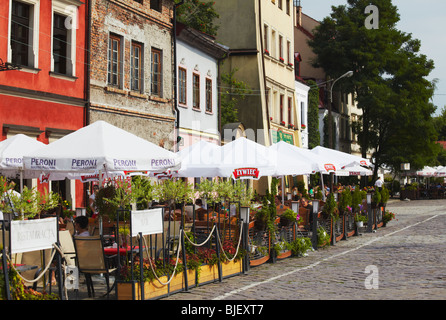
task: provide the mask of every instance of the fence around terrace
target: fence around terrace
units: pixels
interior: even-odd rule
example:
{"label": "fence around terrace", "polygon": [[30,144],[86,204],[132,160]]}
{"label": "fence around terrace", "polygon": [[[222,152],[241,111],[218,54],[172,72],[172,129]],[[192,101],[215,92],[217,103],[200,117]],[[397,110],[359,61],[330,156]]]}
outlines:
{"label": "fence around terrace", "polygon": [[[92,234],[101,234],[107,247],[113,247],[113,242],[118,242],[119,248],[126,240],[133,247],[145,248],[139,254],[148,260],[157,262],[159,266],[170,266],[164,274],[158,274],[148,288],[143,280],[132,280],[130,289],[122,287],[125,282],[120,279],[120,272],[117,273],[115,289],[118,299],[158,299],[174,293],[192,290],[196,287],[215,282],[220,282],[225,278],[247,273],[250,269],[266,263],[273,263],[293,256],[292,250],[279,244],[289,244],[298,238],[309,238],[315,251],[321,246],[334,245],[338,242],[363,232],[371,232],[383,226],[383,207],[373,208],[369,204],[367,208],[369,220],[363,227],[357,227],[352,212],[341,213],[338,218],[326,217],[321,213],[324,204],[321,200],[318,214],[303,208],[298,209],[302,220],[285,226],[280,223],[280,213],[291,206],[290,202],[277,206],[279,216],[274,222],[274,229],[257,229],[254,221],[245,222],[241,218],[240,203],[214,204],[198,219],[194,206],[183,206],[176,210],[162,206],[163,222],[163,233],[133,237],[126,239],[117,236],[119,227],[132,225],[130,221],[119,221],[115,223],[96,220],[91,227]],[[192,270],[187,268],[190,257],[186,251],[196,253],[200,251],[208,253],[208,261],[202,261],[199,269]],[[132,272],[141,272],[132,268],[138,259],[132,254],[122,256],[116,266],[130,265]],[[330,243],[318,244],[318,230],[321,226],[329,235]],[[2,243],[8,243],[8,223],[2,220]],[[41,286],[51,292],[51,281],[47,281]],[[56,259],[60,249],[50,255],[55,263],[62,260]],[[38,265],[38,270],[48,270],[47,265]],[[36,252],[21,254],[24,262],[28,254],[36,255]],[[2,245],[3,257],[7,257],[6,246]],[[243,255],[241,259],[233,258],[240,253]],[[61,286],[57,286],[61,295],[66,296],[60,290]],[[178,264],[183,265],[179,272]]]}

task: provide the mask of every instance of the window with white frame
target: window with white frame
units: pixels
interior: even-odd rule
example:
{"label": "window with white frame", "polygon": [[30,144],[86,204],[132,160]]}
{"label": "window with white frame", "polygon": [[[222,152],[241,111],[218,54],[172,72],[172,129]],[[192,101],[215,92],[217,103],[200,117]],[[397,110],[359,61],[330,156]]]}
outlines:
{"label": "window with white frame", "polygon": [[180,104],[185,105],[187,104],[187,75],[186,71],[183,67],[179,67],[178,74],[178,86],[179,90],[178,93],[178,100]]}
{"label": "window with white frame", "polygon": [[70,5],[63,1],[53,0],[52,5],[52,50],[51,71],[57,73],[71,76],[75,76],[76,46],[76,33],[78,17],[78,6]]}
{"label": "window with white frame", "polygon": [[206,89],[205,87],[206,93],[206,106],[205,111],[209,113],[212,113],[212,80],[208,78],[206,78]]}
{"label": "window with white frame", "polygon": [[10,7],[10,27],[8,55],[7,60],[15,64],[25,67],[34,68],[38,68],[38,56],[39,12],[40,3],[36,0],[23,0],[25,1],[12,0]]}
{"label": "window with white frame", "polygon": [[193,76],[193,84],[192,82],[193,88],[193,108],[196,109],[200,109],[200,77],[199,75],[194,73]]}

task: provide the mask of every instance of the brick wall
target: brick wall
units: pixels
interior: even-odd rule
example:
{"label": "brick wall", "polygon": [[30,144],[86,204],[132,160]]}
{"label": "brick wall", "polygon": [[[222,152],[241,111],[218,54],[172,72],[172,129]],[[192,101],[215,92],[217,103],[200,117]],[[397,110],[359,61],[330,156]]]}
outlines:
{"label": "brick wall", "polygon": [[[146,0],[141,4],[133,0],[93,0],[91,18],[91,66],[90,89],[91,113],[90,121],[105,120],[152,142],[170,149],[169,136],[174,128],[175,115],[173,111],[173,43],[172,34],[173,0],[163,0],[161,12],[150,9],[150,2]],[[110,33],[121,38],[122,70],[122,80],[119,86],[112,86],[107,83],[108,62],[108,45]],[[139,91],[132,91],[130,82],[131,78],[131,46],[133,40],[143,45],[143,89]],[[161,96],[154,96],[151,91],[151,48],[162,50],[162,91]]]}

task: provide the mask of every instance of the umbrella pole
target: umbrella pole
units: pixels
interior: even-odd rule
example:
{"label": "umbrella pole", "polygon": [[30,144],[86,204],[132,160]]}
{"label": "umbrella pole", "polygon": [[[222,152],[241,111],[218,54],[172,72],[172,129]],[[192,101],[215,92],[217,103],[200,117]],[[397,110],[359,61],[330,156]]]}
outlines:
{"label": "umbrella pole", "polygon": [[20,193],[24,192],[23,191],[23,170],[21,167],[20,172]]}
{"label": "umbrella pole", "polygon": [[325,201],[325,190],[323,177],[323,173],[321,170],[320,175],[321,173],[321,179],[322,191],[323,201]]}
{"label": "umbrella pole", "polygon": [[284,177],[283,175],[281,180],[282,186],[282,205],[284,205]]}

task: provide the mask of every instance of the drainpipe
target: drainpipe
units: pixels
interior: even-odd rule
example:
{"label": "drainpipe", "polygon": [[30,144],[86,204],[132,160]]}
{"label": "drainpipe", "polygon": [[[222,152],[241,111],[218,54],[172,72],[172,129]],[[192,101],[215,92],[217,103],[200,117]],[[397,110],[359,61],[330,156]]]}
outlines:
{"label": "drainpipe", "polygon": [[[91,57],[90,53],[91,47],[91,18],[92,6],[91,1],[93,0],[88,0],[86,11],[85,24],[85,57],[84,86],[84,97],[85,101],[84,114],[84,126],[88,126],[90,123],[90,81],[91,67],[90,69]],[[88,188],[84,186],[83,191],[83,205],[86,209],[89,206],[88,201],[89,197]]]}
{"label": "drainpipe", "polygon": [[175,125],[175,129],[174,129],[176,133],[175,136],[175,148],[174,152],[180,151],[179,150],[179,146],[178,142],[179,134],[179,126],[180,116],[178,107],[177,86],[177,72],[178,74],[177,65],[177,57],[176,34],[177,25],[176,20],[176,12],[177,8],[183,4],[185,0],[181,0],[178,4],[174,4],[173,13],[173,36],[174,58],[174,112],[176,116]]}
{"label": "drainpipe", "polygon": [[[263,77],[265,94],[267,89],[266,82],[265,61],[264,55],[263,40],[263,28],[262,23],[261,4],[261,0],[258,0],[259,12],[259,23],[260,43],[261,53],[262,65]],[[271,128],[270,122],[270,118],[268,106],[268,100],[265,95],[264,93],[263,96],[265,99],[267,122],[268,135],[269,145],[272,145]]]}
{"label": "drainpipe", "polygon": [[85,54],[85,62],[84,85],[85,95],[84,93],[85,101],[84,122],[84,126],[88,126],[90,123],[90,72],[91,74],[90,68],[91,56],[90,58],[91,42],[91,1],[93,0],[88,0],[88,3],[85,22],[85,43],[86,47]]}

